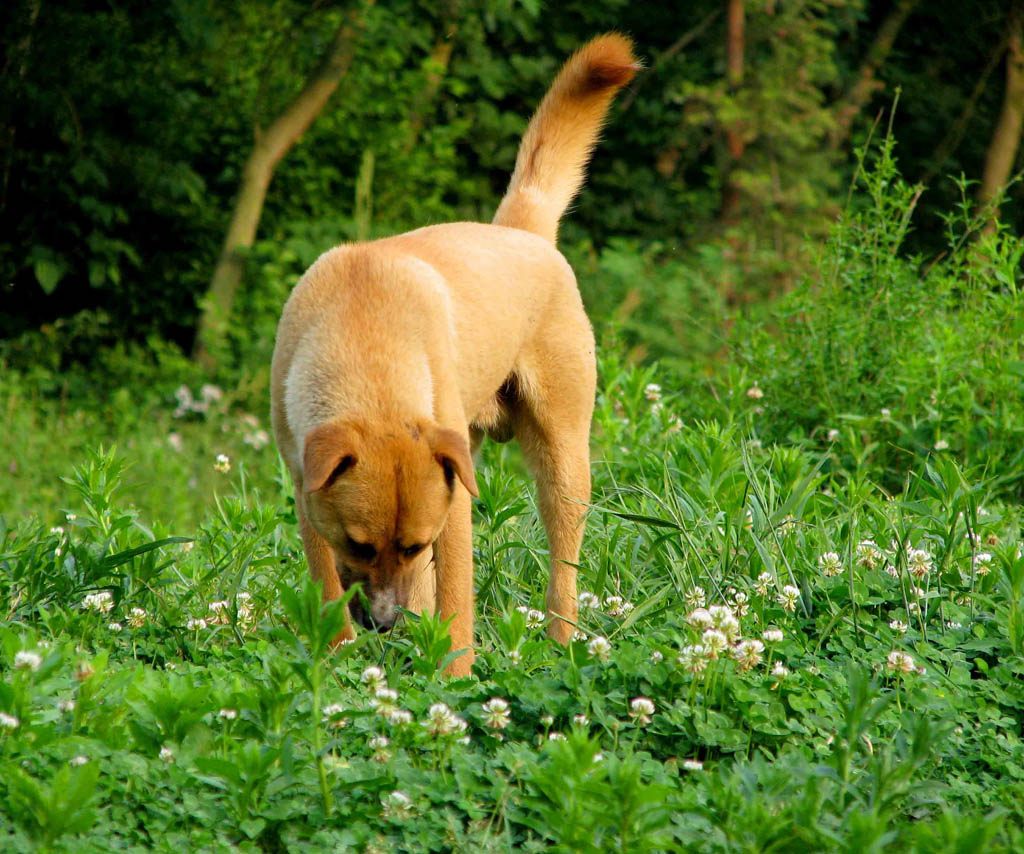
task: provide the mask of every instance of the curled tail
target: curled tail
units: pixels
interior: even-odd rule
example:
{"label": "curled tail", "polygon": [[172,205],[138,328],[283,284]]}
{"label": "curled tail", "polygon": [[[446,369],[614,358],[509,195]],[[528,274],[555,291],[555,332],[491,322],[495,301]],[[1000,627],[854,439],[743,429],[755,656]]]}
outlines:
{"label": "curled tail", "polygon": [[585,169],[615,93],[631,80],[640,66],[633,56],[631,40],[621,35],[612,33],[595,38],[578,50],[564,65],[528,126],[521,143],[510,184],[493,220],[494,224],[528,230],[556,243],[559,220],[583,183]]}

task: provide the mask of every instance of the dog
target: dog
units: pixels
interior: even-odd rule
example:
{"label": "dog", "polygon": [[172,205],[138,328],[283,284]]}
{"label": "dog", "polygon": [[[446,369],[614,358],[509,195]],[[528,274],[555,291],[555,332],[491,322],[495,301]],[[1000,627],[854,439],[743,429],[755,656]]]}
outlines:
{"label": "dog", "polygon": [[272,362],[272,422],[277,445],[294,481],[296,513],[310,572],[322,585],[324,601],[338,599],[350,584],[361,583],[368,609],[353,598],[338,642],[354,637],[353,620],[369,629],[390,630],[400,609],[437,612],[450,622],[451,649],[465,651],[446,668],[451,676],[468,676],[472,667],[474,605],[471,498],[478,495],[472,456],[485,434],[501,442],[516,437],[534,477],[550,552],[550,574],[546,597],[549,635],[563,644],[569,641],[577,618],[576,571],[590,489],[589,438],[596,383],[595,343],[571,267],[555,246],[559,220],[583,183],[584,171],[615,94],[638,70],[630,39],[615,33],[595,38],[569,57],[525,131],[509,186],[491,224],[463,222],[431,226],[380,240],[339,246],[324,253],[301,277],[282,310]]}

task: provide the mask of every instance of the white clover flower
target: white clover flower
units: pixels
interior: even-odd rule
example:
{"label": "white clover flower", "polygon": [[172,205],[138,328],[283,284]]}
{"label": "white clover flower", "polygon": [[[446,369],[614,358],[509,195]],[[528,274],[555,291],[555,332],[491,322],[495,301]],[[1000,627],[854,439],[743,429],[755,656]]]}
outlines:
{"label": "white clover flower", "polygon": [[166,763],[171,763],[174,761],[175,757],[173,750],[167,746],[162,746],[159,752],[159,758]]}
{"label": "white clover flower", "polygon": [[50,533],[53,534],[63,535],[65,533],[65,529],[61,526],[55,526],[50,528]]}
{"label": "white clover flower", "polygon": [[179,548],[180,552],[184,553],[188,553],[192,551],[195,545],[194,541],[188,541],[180,544]]}
{"label": "white clover flower", "polygon": [[339,717],[345,710],[345,707],[340,703],[330,703],[322,709],[322,722],[326,724],[333,729],[338,729],[347,726],[349,722],[348,719]]}
{"label": "white clover flower", "polygon": [[880,414],[883,419],[887,419],[891,417],[891,409],[883,407],[880,411]]}
{"label": "white clover flower", "polygon": [[637,697],[630,701],[630,707],[629,714],[634,723],[639,726],[645,726],[651,723],[651,717],[655,712],[655,704],[649,698],[643,697]]}
{"label": "white clover flower", "polygon": [[762,640],[766,643],[781,643],[784,637],[783,630],[773,627],[765,630],[762,635]]}
{"label": "white clover flower", "polygon": [[549,714],[544,714],[539,719],[540,724],[545,727],[549,727],[553,726],[554,722],[554,717]]}
{"label": "white clover flower", "polygon": [[953,630],[958,629],[962,629],[962,623],[955,621],[946,621],[945,625],[947,629]]}
{"label": "white clover flower", "polygon": [[18,728],[20,724],[20,720],[16,717],[0,711],[0,728],[11,730]]}
{"label": "white clover flower", "polygon": [[467,726],[466,722],[455,714],[445,703],[434,703],[428,711],[428,719],[422,722],[422,726],[426,728],[429,733],[435,736],[439,736],[464,732]]}
{"label": "white clover flower", "polygon": [[229,603],[226,599],[209,602],[208,609],[211,615],[208,621],[212,624],[228,622],[228,617]]}
{"label": "white clover flower", "polygon": [[114,621],[109,623],[108,626],[109,631],[116,633],[120,633],[123,629],[123,625],[119,622]]}
{"label": "white clover flower", "polygon": [[800,595],[799,588],[792,585],[785,585],[780,592],[777,598],[778,603],[782,606],[783,610],[790,612],[795,611],[796,605]]}
{"label": "white clover flower", "polygon": [[981,552],[974,556],[972,563],[976,575],[983,577],[989,574],[991,570],[990,564],[993,558],[992,554],[985,552]]}
{"label": "white clover flower", "polygon": [[547,737],[549,741],[566,741],[566,736],[562,733],[557,731],[549,732]]}
{"label": "white clover flower", "polygon": [[546,620],[544,612],[536,609],[529,609],[526,614],[526,624],[527,628],[538,628],[543,626]]}
{"label": "white clover flower", "polygon": [[362,671],[360,678],[361,683],[367,686],[368,690],[375,691],[381,688],[385,687],[386,683],[384,671],[378,666],[369,666]]}
{"label": "white clover flower", "polygon": [[747,614],[749,610],[749,597],[747,593],[743,591],[739,591],[735,593],[733,598],[734,602],[733,607],[737,618],[741,618]]}
{"label": "white clover flower", "polygon": [[269,443],[270,439],[269,435],[265,429],[259,429],[251,433],[247,434],[243,437],[243,443],[248,445],[258,450],[264,447]]}
{"label": "white clover flower", "polygon": [[660,400],[661,396],[662,388],[658,383],[650,383],[645,386],[644,391],[645,397],[648,401],[656,402]]}
{"label": "white clover flower", "polygon": [[905,622],[898,619],[894,619],[888,623],[890,629],[898,633],[903,634],[907,632],[910,626]]}
{"label": "white clover flower", "polygon": [[682,766],[684,770],[692,772],[699,772],[703,770],[703,764],[701,761],[694,759],[687,759],[683,761]]}
{"label": "white clover flower", "polygon": [[223,392],[218,386],[211,384],[204,384],[200,389],[200,396],[205,402],[209,403],[219,401],[223,398]]}
{"label": "white clover flower", "polygon": [[662,662],[664,658],[663,652],[656,650],[651,653],[650,660],[653,664],[657,664]]}
{"label": "white clover flower", "polygon": [[134,628],[139,628],[145,625],[147,617],[147,613],[144,609],[135,607],[131,609],[127,621],[128,625]]}
{"label": "white clover flower", "polygon": [[231,465],[230,458],[225,454],[222,453],[217,455],[214,467],[215,470],[221,473],[226,473],[230,471]]}
{"label": "white clover flower", "polygon": [[723,617],[719,624],[718,628],[727,638],[730,642],[735,640],[738,636],[740,632],[740,624],[737,618],[730,614]]}
{"label": "white clover flower", "polygon": [[696,586],[685,594],[685,599],[688,607],[693,608],[703,608],[706,604],[706,595],[704,587]]}
{"label": "white clover flower", "polygon": [[907,561],[907,568],[911,575],[918,579],[924,578],[933,569],[933,560],[931,555],[927,550],[921,549],[912,549],[908,552]]}
{"label": "white clover flower", "polygon": [[63,713],[70,713],[74,711],[76,707],[76,702],[72,699],[68,699],[57,702],[58,710]]}
{"label": "white clover flower", "polygon": [[914,596],[914,597],[919,599],[926,597],[926,591],[919,587],[912,587],[911,592]]}
{"label": "white clover flower", "polygon": [[585,727],[589,725],[590,721],[586,714],[581,713],[573,716],[573,723],[578,726]]}
{"label": "white clover flower", "polygon": [[843,572],[843,565],[838,553],[833,551],[822,553],[818,558],[819,568],[826,577],[833,577]]}
{"label": "white clover flower", "polygon": [[99,613],[107,614],[113,609],[113,599],[112,594],[108,591],[101,591],[95,593],[89,594],[85,597],[82,603],[83,608]]}
{"label": "white clover flower", "polygon": [[781,680],[788,676],[790,672],[788,668],[780,661],[776,661],[773,666],[771,672],[771,676],[779,680]]}
{"label": "white clover flower", "polygon": [[388,748],[390,741],[385,735],[374,735],[368,741],[368,745],[372,752],[372,761],[383,763],[388,761],[391,757],[391,753]]}
{"label": "white clover flower", "polygon": [[207,629],[207,620],[202,618],[190,618],[186,624],[186,628],[191,631],[199,631]]}
{"label": "white clover flower", "polygon": [[521,662],[521,654],[519,649],[515,649],[509,652],[509,658],[512,664],[518,666]]}
{"label": "white clover flower", "polygon": [[763,398],[764,394],[763,390],[758,386],[758,382],[756,380],[751,388],[747,389],[746,394],[749,398],[758,400]]}
{"label": "white clover flower", "polygon": [[376,714],[388,718],[396,711],[398,696],[398,692],[393,689],[387,688],[377,688],[372,699],[369,702],[369,706],[374,709]]}
{"label": "white clover flower", "polygon": [[680,654],[677,659],[679,665],[689,672],[695,674],[703,673],[707,667],[709,657],[705,648],[701,645],[688,645],[682,649]]}
{"label": "white clover flower", "polygon": [[827,440],[830,442],[835,442],[839,440],[841,436],[840,431],[834,428],[832,428],[827,431]]}
{"label": "white clover flower", "polygon": [[485,723],[488,728],[496,730],[502,730],[507,727],[510,722],[509,704],[503,698],[492,698],[483,704],[484,718]]}
{"label": "white clover flower", "polygon": [[42,657],[36,652],[27,650],[21,650],[16,653],[14,657],[14,668],[20,670],[37,671],[41,665],[42,661]]}
{"label": "white clover flower", "polygon": [[712,619],[712,625],[717,628],[721,628],[728,620],[735,618],[734,612],[730,607],[723,605],[713,605],[707,609]]}
{"label": "white clover flower", "polygon": [[581,591],[578,597],[578,604],[580,608],[591,609],[598,607],[600,604],[600,598],[590,591]]}
{"label": "white clover flower", "polygon": [[407,794],[399,790],[394,790],[381,798],[382,802],[382,817],[395,820],[405,820],[411,817],[412,813],[412,800]]}
{"label": "white clover flower", "polygon": [[947,441],[943,439],[938,439],[933,446],[935,451],[942,451],[948,449],[949,445]]}
{"label": "white clover flower", "polygon": [[857,545],[855,554],[858,564],[869,569],[874,569],[883,558],[882,552],[872,539],[863,540]]}
{"label": "white clover flower", "polygon": [[771,588],[773,588],[775,584],[773,576],[767,572],[763,572],[758,575],[755,585],[755,591],[758,595],[767,596]]}
{"label": "white clover flower", "polygon": [[589,642],[587,648],[590,655],[595,657],[604,662],[608,662],[612,647],[609,641],[604,636],[595,636]]}
{"label": "white clover flower", "polygon": [[719,654],[725,650],[728,644],[728,639],[724,633],[716,629],[706,629],[702,636],[702,645],[708,656],[711,660],[717,658]]}
{"label": "white clover flower", "polygon": [[585,642],[588,640],[588,636],[583,630],[575,629],[571,636],[571,640],[579,642]]}
{"label": "white clover flower", "polygon": [[915,664],[913,658],[908,654],[894,649],[888,656],[886,666],[889,671],[897,672],[901,674],[908,674],[915,671]]}
{"label": "white clover flower", "polygon": [[604,605],[610,616],[619,617],[623,615],[623,608],[624,600],[622,596],[614,595],[605,598]]}
{"label": "white clover flower", "polygon": [[696,608],[688,615],[688,623],[694,628],[700,630],[706,629],[712,627],[714,622],[712,615],[707,609],[701,608]]}
{"label": "white clover flower", "polygon": [[238,716],[238,710],[231,708],[221,708],[218,713],[218,717],[227,721],[235,720]]}
{"label": "white clover flower", "polygon": [[69,764],[74,767],[80,767],[88,763],[90,760],[88,756],[83,754],[78,754],[69,759]]}
{"label": "white clover flower", "polygon": [[742,641],[734,647],[733,654],[742,672],[755,666],[760,663],[764,649],[764,644],[759,640],[751,639]]}
{"label": "white clover flower", "polygon": [[413,716],[408,710],[396,708],[384,717],[390,726],[402,726],[411,724],[413,720]]}

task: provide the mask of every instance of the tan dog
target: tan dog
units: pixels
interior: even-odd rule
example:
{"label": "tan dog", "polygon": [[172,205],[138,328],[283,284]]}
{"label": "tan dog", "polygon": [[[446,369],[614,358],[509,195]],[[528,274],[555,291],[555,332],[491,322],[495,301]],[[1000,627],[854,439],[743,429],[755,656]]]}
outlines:
{"label": "tan dog", "polygon": [[[471,452],[485,433],[502,442],[515,435],[535,476],[551,558],[547,602],[550,636],[567,643],[577,616],[576,569],[590,487],[589,434],[595,391],[595,341],[570,266],[554,246],[559,219],[583,182],[584,169],[614,95],[638,69],[628,39],[613,33],[594,39],[568,60],[526,130],[510,185],[492,224],[456,223],[428,227],[394,237],[331,249],[318,259],[293,289],[279,324],[272,368],[272,420],[278,446],[295,482],[297,514],[309,566],[328,600],[337,599],[349,583],[362,582],[371,612],[352,600],[349,615],[367,627],[391,628],[398,606],[452,617],[452,648],[468,650],[447,668],[454,675],[469,675],[473,657],[473,588],[471,495],[477,495]],[[351,621],[341,635],[353,637]]]}

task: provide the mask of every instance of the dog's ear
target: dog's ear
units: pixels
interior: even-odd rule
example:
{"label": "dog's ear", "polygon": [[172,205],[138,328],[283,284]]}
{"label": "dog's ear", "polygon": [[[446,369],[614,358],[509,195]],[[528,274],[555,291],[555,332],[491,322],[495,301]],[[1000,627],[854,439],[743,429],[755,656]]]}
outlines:
{"label": "dog's ear", "polygon": [[450,483],[456,475],[471,496],[478,497],[479,493],[475,479],[475,474],[468,442],[464,436],[452,429],[434,427],[428,434],[428,442],[435,458],[444,470]]}
{"label": "dog's ear", "polygon": [[305,440],[303,468],[304,492],[311,493],[328,487],[357,462],[356,449],[356,435],[354,429],[349,425],[333,422],[319,426],[308,433]]}

